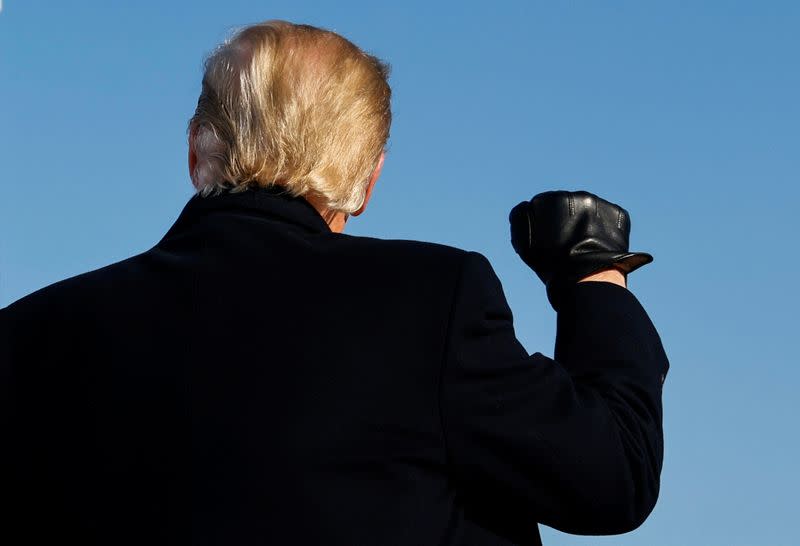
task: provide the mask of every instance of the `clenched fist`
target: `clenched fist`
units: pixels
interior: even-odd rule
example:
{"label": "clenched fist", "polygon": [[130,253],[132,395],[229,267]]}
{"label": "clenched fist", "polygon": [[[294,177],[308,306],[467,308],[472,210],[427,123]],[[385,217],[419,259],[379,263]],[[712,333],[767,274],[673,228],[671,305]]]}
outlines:
{"label": "clenched fist", "polygon": [[623,208],[588,192],[550,191],[536,195],[529,201],[520,203],[511,210],[510,216],[512,245],[521,258],[539,277],[546,286],[549,302],[558,311],[562,292],[566,287],[591,274],[604,269],[614,268],[626,274],[652,261],[653,257],[648,253],[629,252],[630,217]]}

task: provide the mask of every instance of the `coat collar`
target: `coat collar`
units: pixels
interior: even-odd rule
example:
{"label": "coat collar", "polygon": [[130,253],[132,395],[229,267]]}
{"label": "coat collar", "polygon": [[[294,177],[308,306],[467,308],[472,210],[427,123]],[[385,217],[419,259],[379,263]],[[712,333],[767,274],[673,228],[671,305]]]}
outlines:
{"label": "coat collar", "polygon": [[331,231],[328,225],[313,206],[301,197],[293,197],[283,188],[278,185],[266,188],[255,187],[236,193],[227,192],[204,197],[196,194],[190,199],[174,224],[166,234],[165,239],[184,229],[189,225],[195,223],[199,218],[218,211],[233,212],[251,212],[300,226],[311,232],[323,233]]}

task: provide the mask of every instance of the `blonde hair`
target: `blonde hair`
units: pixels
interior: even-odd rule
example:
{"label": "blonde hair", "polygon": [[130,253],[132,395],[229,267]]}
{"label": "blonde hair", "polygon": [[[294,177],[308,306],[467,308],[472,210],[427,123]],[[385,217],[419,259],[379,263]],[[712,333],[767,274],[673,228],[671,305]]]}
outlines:
{"label": "blonde hair", "polygon": [[281,184],[294,196],[312,194],[323,199],[329,209],[349,213],[357,211],[363,204],[368,183],[388,140],[391,119],[388,65],[331,31],[282,21],[268,21],[242,29],[218,47],[206,60],[202,88],[195,113],[188,125],[198,163],[191,174],[195,186],[203,195],[224,191],[241,191],[253,185],[264,187]]}

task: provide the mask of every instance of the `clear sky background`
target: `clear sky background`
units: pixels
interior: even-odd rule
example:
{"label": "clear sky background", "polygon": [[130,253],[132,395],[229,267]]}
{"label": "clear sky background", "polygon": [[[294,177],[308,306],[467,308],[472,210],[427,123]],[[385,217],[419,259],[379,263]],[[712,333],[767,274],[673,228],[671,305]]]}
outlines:
{"label": "clear sky background", "polygon": [[621,537],[574,537],[542,527],[545,545],[796,546],[800,456],[797,270],[800,191],[800,3],[792,1],[525,1],[463,2],[159,1],[6,0],[0,13],[0,307],[52,282],[143,252],[158,242],[192,194],[186,166],[186,126],[199,92],[203,56],[238,26],[276,17],[334,29],[392,64],[394,122],[386,165],[367,213],[348,224],[350,234],[435,241],[485,253],[494,264],[514,313],[517,335],[529,350],[552,354],[556,320],[537,278],[518,260],[509,243],[507,212],[517,202],[549,189],[586,189],[626,207],[632,214],[632,249],[653,252],[656,261],[630,276],[630,285],[657,325],[672,365],[664,390],[666,452],[659,503],[642,528]]}

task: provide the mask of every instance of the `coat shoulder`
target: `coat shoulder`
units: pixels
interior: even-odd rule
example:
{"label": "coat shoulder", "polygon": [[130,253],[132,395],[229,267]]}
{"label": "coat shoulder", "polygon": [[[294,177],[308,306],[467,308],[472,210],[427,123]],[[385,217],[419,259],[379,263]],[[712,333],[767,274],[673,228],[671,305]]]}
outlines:
{"label": "coat shoulder", "polygon": [[9,321],[24,321],[26,317],[42,313],[52,314],[63,308],[77,309],[81,306],[95,301],[102,296],[101,291],[111,291],[121,288],[123,279],[131,277],[140,265],[146,253],[142,253],[111,264],[58,281],[37,290],[13,302],[6,307],[0,310]]}
{"label": "coat shoulder", "polygon": [[411,268],[415,269],[424,268],[437,270],[442,269],[446,270],[459,269],[473,252],[444,244],[416,240],[394,239],[382,239],[358,236],[340,236],[334,246],[337,251],[348,257],[360,257],[364,260],[395,266],[404,269]]}

